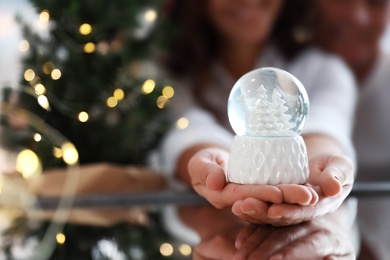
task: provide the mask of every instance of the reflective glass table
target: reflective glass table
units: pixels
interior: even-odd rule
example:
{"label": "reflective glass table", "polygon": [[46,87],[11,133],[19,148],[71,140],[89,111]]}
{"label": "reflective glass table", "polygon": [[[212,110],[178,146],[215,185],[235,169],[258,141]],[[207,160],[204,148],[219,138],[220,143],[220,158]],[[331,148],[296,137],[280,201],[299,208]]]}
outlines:
{"label": "reflective glass table", "polygon": [[[264,225],[249,225],[238,220],[229,210],[218,210],[208,205],[206,201],[191,191],[181,191],[165,190],[153,192],[145,192],[114,194],[98,194],[76,195],[71,206],[57,210],[61,198],[53,196],[37,198],[41,208],[28,213],[28,219],[19,218],[12,228],[3,229],[1,237],[2,259],[30,259],[39,256],[35,250],[46,250],[44,255],[50,259],[234,259],[245,259],[245,255],[253,259],[288,259],[334,259],[324,257],[333,254],[337,255],[337,259],[355,259],[355,254],[360,254],[359,259],[376,259],[373,254],[381,253],[371,248],[353,220],[357,212],[356,221],[373,221],[386,228],[386,218],[383,223],[378,223],[375,212],[356,211],[356,204],[363,203],[364,207],[378,203],[388,203],[390,196],[390,183],[356,183],[352,192],[346,203],[335,213],[302,224],[286,227],[276,227]],[[64,222],[53,224],[53,215],[62,211],[67,212]],[[279,258],[277,252],[289,253],[292,258]],[[48,242],[43,240],[44,234],[51,234]],[[47,232],[50,227],[54,232]],[[29,223],[22,224],[24,220]],[[239,251],[237,245],[241,246]]]}

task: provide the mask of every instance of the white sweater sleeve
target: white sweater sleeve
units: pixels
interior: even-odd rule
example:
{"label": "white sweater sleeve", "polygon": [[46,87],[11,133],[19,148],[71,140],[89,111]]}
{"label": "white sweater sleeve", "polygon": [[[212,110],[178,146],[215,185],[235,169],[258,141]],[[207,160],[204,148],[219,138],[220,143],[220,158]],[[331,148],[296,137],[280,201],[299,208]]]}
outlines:
{"label": "white sweater sleeve", "polygon": [[[176,116],[176,118],[185,117],[189,123],[185,129],[180,129],[174,126],[166,135],[162,143],[160,150],[160,160],[163,172],[167,174],[174,174],[177,164],[178,159],[183,152],[192,146],[204,143],[214,144],[219,146],[229,148],[233,139],[233,134],[232,134],[216,122],[214,118],[210,113],[191,104],[190,100],[186,99],[190,104],[186,105],[187,109],[182,106],[175,106],[173,112]],[[184,111],[181,114],[180,111]]]}
{"label": "white sweater sleeve", "polygon": [[309,97],[310,107],[309,117],[302,134],[307,134],[318,133],[328,135],[337,141],[344,149],[347,154],[353,159],[355,159],[355,155],[352,143],[351,137],[356,99],[356,85],[353,77],[351,73],[341,60],[335,57],[329,56],[317,51],[313,51],[314,55],[311,55],[305,65],[296,70],[296,76],[300,79],[306,88]]}

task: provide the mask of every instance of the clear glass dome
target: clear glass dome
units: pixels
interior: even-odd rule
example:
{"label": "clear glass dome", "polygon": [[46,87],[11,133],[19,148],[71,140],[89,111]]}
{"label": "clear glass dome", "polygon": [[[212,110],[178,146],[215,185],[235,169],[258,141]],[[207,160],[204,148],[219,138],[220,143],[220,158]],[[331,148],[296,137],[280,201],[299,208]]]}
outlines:
{"label": "clear glass dome", "polygon": [[262,137],[280,137],[295,136],[301,133],[308,116],[309,108],[309,100],[305,89],[301,82],[293,75],[283,70],[276,68],[266,67],[251,71],[240,78],[233,87],[230,94],[228,102],[228,115],[231,126],[237,135],[242,135]]}

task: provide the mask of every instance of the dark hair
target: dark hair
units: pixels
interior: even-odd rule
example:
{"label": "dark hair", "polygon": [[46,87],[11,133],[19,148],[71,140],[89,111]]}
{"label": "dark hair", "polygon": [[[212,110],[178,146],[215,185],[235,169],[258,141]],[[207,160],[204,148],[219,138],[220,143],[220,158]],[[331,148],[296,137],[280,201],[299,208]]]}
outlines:
{"label": "dark hair", "polygon": [[[214,28],[208,18],[206,7],[208,0],[168,0],[166,9],[169,22],[176,27],[177,32],[175,37],[168,48],[165,63],[167,70],[173,75],[178,77],[183,76],[188,76],[197,78],[204,77],[207,72],[211,62],[216,58],[219,41],[218,33]],[[274,43],[286,59],[291,59],[306,47],[307,43],[298,40],[295,34],[297,30],[302,30],[308,28],[309,15],[309,11],[312,0],[285,0],[276,23],[271,34],[270,41]]]}

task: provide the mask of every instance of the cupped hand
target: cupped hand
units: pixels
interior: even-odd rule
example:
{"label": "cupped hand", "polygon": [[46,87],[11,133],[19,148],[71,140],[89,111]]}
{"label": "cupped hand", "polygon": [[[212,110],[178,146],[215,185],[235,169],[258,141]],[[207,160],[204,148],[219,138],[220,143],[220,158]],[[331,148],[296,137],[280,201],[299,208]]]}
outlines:
{"label": "cupped hand", "polygon": [[191,159],[188,164],[188,169],[191,179],[192,186],[196,192],[208,200],[214,207],[218,208],[231,207],[235,202],[249,198],[253,198],[264,203],[281,203],[283,200],[282,190],[275,186],[267,185],[244,185],[226,182],[226,174],[229,153],[226,150],[217,148],[205,148],[196,153]]}
{"label": "cupped hand", "polygon": [[252,259],[264,259],[277,260],[282,259],[286,260],[291,259],[308,259],[312,260],[319,259],[329,260],[334,259],[355,259],[355,253],[352,245],[345,234],[346,232],[333,220],[322,218],[313,220],[296,225],[276,228],[270,228],[270,226],[249,224],[241,230],[237,236],[235,244],[237,250],[234,255],[233,259],[237,260]]}
{"label": "cupped hand", "polygon": [[[342,156],[322,155],[314,158],[309,162],[310,170],[310,176],[308,182],[304,185],[296,185],[292,184],[276,185],[282,191],[283,197],[283,203],[278,203],[270,204],[254,198],[247,198],[243,200],[239,200],[233,204],[232,211],[242,219],[250,222],[259,224],[266,223],[278,226],[282,226],[300,223],[326,214],[332,212],[338,208],[351,191],[354,179],[354,168],[353,164],[349,158]],[[296,203],[306,194],[311,194],[311,196],[305,196],[312,199],[306,203]]]}

